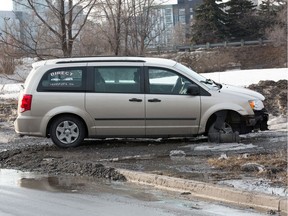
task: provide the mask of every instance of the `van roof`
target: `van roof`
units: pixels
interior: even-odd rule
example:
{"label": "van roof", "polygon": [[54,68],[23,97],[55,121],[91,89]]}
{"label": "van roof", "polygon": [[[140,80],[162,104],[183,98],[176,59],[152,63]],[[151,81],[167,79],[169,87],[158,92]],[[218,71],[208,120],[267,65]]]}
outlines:
{"label": "van roof", "polygon": [[154,64],[174,66],[176,62],[172,60],[161,58],[141,57],[121,57],[117,56],[109,57],[102,56],[98,57],[80,57],[64,58],[45,60],[39,61],[32,64],[33,68],[35,68],[39,67],[43,65],[63,64],[76,63],[81,63],[102,62],[140,62]]}

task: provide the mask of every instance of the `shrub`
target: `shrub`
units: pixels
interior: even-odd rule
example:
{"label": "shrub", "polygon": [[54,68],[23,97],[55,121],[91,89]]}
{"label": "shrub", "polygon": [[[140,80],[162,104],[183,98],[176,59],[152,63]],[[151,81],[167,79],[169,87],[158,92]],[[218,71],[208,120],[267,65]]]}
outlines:
{"label": "shrub", "polygon": [[10,75],[14,73],[16,67],[16,63],[15,58],[8,56],[4,56],[0,57],[0,74],[3,74]]}

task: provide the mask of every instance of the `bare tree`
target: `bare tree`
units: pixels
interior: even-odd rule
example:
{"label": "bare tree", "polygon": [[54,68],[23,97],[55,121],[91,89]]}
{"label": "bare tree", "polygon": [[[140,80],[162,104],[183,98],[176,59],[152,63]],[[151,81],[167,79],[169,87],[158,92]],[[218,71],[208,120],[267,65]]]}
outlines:
{"label": "bare tree", "polygon": [[[159,23],[159,17],[156,17],[157,13],[156,5],[157,5],[155,0],[101,0],[101,6],[97,5],[98,9],[94,16],[96,20],[101,20],[98,24],[101,29],[106,36],[111,48],[111,51],[116,55],[144,55],[146,46],[158,35],[159,24],[157,27],[157,23]],[[151,32],[154,32],[153,36],[152,36]]]}
{"label": "bare tree", "polygon": [[73,55],[73,46],[75,41],[83,29],[87,21],[92,9],[96,2],[96,0],[60,0],[56,1],[52,0],[28,0],[24,1],[18,0],[12,0],[24,9],[24,11],[15,11],[15,14],[19,21],[18,23],[7,23],[0,40],[4,43],[8,45],[16,48],[27,54],[37,55],[40,59],[51,56],[55,57],[62,56],[69,57]]}
{"label": "bare tree", "polygon": [[144,55],[146,47],[156,38],[161,36],[161,35],[165,30],[165,26],[163,22],[163,17],[160,13],[160,5],[157,1],[153,0],[132,0],[129,16],[130,21],[128,26],[129,30],[128,29],[129,34],[130,44],[127,45],[133,50],[134,54],[140,55]]}
{"label": "bare tree", "polygon": [[72,53],[75,53],[80,56],[90,56],[101,55],[106,54],[104,55],[109,55],[110,53],[108,52],[110,48],[110,45],[105,34],[104,34],[102,30],[97,23],[93,22],[90,20],[88,20],[84,28],[80,34],[80,35],[79,39],[74,42],[74,47],[75,51]]}
{"label": "bare tree", "polygon": [[[121,36],[122,14],[122,6],[123,0],[101,0],[101,4],[98,4],[97,13],[98,19],[100,18],[101,19],[101,23],[99,25],[106,36],[111,48],[115,55],[119,55],[120,53]],[[102,11],[103,13],[100,12]]]}
{"label": "bare tree", "polygon": [[277,45],[286,44],[286,48],[287,46],[287,32],[288,28],[287,19],[287,0],[285,2],[284,0],[281,6],[281,9],[277,12],[276,21],[274,25],[266,30],[266,34],[267,38],[273,41],[275,45]]}
{"label": "bare tree", "polygon": [[178,23],[174,26],[173,31],[173,37],[172,42],[173,40],[173,45],[185,45],[189,43],[188,40],[189,40],[186,36],[186,28],[187,28],[186,24]]}

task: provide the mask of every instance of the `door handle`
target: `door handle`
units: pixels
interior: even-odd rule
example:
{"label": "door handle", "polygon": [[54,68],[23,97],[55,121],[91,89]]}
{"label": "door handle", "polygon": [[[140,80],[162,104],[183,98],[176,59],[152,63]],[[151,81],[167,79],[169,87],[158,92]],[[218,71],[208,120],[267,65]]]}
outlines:
{"label": "door handle", "polygon": [[142,102],[142,99],[134,98],[129,99],[130,102]]}
{"label": "door handle", "polygon": [[156,98],[152,99],[148,99],[148,102],[161,102],[161,100],[159,99]]}

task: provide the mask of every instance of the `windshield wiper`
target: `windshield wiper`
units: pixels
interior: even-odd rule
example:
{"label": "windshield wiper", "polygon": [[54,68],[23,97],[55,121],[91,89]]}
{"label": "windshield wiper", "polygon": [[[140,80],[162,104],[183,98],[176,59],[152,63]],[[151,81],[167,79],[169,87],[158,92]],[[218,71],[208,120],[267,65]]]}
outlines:
{"label": "windshield wiper", "polygon": [[203,79],[201,82],[206,84],[213,85],[214,84],[219,87],[220,90],[222,88],[222,84],[218,83],[211,79],[207,79],[203,81]]}

